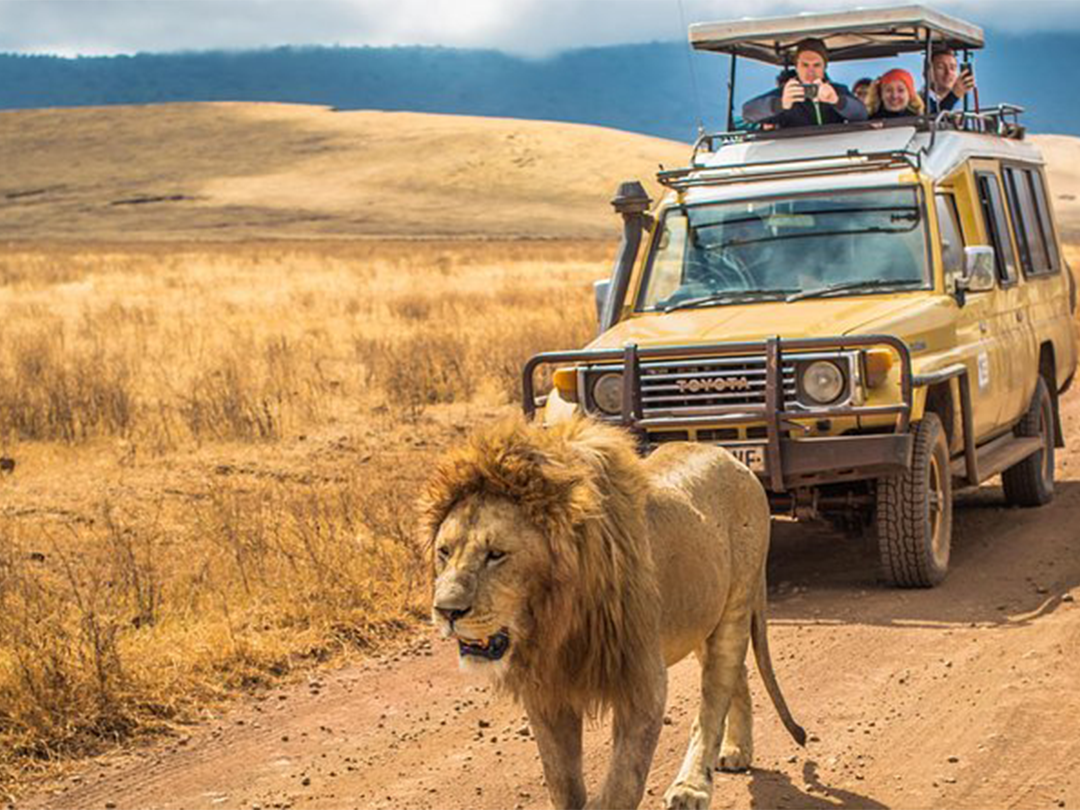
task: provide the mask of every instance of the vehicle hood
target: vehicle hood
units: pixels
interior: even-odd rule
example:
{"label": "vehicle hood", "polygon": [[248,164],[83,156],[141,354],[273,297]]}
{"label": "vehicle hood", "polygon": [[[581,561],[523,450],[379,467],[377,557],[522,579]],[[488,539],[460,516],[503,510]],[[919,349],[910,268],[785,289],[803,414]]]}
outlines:
{"label": "vehicle hood", "polygon": [[924,291],[902,295],[874,296],[855,296],[827,299],[807,299],[789,303],[782,301],[734,305],[675,311],[669,314],[657,313],[638,314],[617,324],[594,341],[588,348],[620,348],[631,342],[644,346],[685,345],[726,341],[754,341],[776,336],[787,338],[811,338],[877,332],[874,326],[889,327],[882,330],[907,339],[901,324],[913,322],[928,309],[936,309],[941,305]]}

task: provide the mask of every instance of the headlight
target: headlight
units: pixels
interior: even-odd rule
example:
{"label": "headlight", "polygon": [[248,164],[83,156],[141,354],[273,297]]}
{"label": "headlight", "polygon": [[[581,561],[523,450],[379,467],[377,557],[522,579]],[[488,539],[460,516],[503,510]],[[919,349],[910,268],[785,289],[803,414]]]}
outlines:
{"label": "headlight", "polygon": [[592,399],[599,410],[608,415],[617,415],[622,413],[623,378],[621,373],[610,372],[600,375],[592,385]]}
{"label": "headlight", "polygon": [[821,405],[827,405],[836,401],[844,394],[846,387],[845,374],[835,362],[823,360],[819,360],[808,364],[803,368],[801,376],[801,389],[811,403]]}

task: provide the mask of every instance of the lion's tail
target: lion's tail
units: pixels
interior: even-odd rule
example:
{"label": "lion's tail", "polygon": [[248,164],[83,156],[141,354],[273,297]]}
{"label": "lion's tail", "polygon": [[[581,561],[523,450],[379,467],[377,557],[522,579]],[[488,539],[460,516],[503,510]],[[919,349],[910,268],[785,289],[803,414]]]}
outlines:
{"label": "lion's tail", "polygon": [[756,663],[764,685],[782,722],[793,738],[801,746],[805,746],[806,732],[793,718],[778,684],[772,665],[767,636],[766,595],[765,583],[763,579],[758,600],[753,612],[751,634]]}

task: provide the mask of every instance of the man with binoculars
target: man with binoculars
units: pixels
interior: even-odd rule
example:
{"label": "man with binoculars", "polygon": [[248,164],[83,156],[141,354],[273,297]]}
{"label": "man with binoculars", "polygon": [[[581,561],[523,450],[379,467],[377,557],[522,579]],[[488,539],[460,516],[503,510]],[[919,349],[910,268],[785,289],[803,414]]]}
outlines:
{"label": "man with binoculars", "polygon": [[749,123],[787,128],[821,125],[867,120],[867,109],[844,85],[830,83],[826,73],[829,52],[821,40],[808,38],[795,45],[795,76],[787,81],[783,86],[747,101],[743,107],[743,119]]}

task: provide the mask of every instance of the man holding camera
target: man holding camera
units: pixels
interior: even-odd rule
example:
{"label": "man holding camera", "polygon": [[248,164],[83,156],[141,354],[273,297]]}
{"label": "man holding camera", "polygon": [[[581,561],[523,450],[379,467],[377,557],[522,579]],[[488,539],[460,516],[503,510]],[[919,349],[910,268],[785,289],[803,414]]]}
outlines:
{"label": "man holding camera", "polygon": [[975,89],[974,77],[970,65],[965,65],[961,70],[954,52],[947,48],[939,48],[933,52],[931,60],[931,77],[929,97],[929,112],[935,114],[944,110],[952,110],[963,96]]}
{"label": "man holding camera", "polygon": [[795,76],[779,88],[749,100],[743,105],[743,118],[750,123],[769,124],[782,128],[813,126],[867,120],[867,109],[844,85],[830,83],[826,73],[828,52],[822,40],[808,38],[795,45]]}

